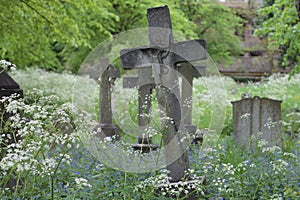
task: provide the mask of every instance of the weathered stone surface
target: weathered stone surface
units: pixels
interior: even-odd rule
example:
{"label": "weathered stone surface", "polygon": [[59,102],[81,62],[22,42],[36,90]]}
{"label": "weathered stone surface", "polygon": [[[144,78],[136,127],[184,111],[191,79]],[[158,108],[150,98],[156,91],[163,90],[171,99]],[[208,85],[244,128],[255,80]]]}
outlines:
{"label": "weathered stone surface", "polygon": [[281,115],[281,105],[282,101],[269,99],[270,98],[261,98],[256,96],[252,98],[247,98],[237,101],[232,102],[233,106],[233,125],[234,137],[236,138],[237,142],[241,144],[244,149],[251,148],[255,148],[250,146],[250,140],[252,136],[257,136],[258,133],[262,133],[262,139],[268,141],[270,146],[277,145],[279,144],[280,138],[277,137],[280,135],[281,125],[280,126]]}
{"label": "weathered stone surface", "polygon": [[[170,58],[169,63],[172,66],[178,63],[185,62],[189,62],[194,61],[203,60],[207,58],[207,54],[204,48],[205,44],[204,40],[199,39],[197,40],[192,40],[184,42],[170,43],[168,48],[163,48],[159,46],[146,46],[138,48],[127,49],[121,50],[121,63],[123,68],[125,69],[142,68],[152,66],[155,64],[160,64],[158,58],[166,55]],[[160,40],[161,35],[160,34],[157,40]],[[162,29],[160,32],[163,33]],[[166,59],[168,58],[163,58]]]}
{"label": "weathered stone surface", "polygon": [[123,87],[126,88],[135,88],[135,86],[138,90],[138,125],[139,129],[138,144],[134,144],[133,147],[135,150],[139,150],[143,153],[147,153],[151,150],[153,150],[157,149],[157,145],[154,145],[150,143],[151,139],[147,137],[144,133],[151,120],[150,114],[150,110],[152,105],[152,91],[155,87],[155,84],[154,79],[152,76],[152,68],[148,67],[149,68],[143,68],[139,69],[138,73],[138,77],[124,77],[123,82]]}
{"label": "weathered stone surface", "polygon": [[110,64],[108,58],[101,58],[99,63],[96,64],[92,69],[90,73],[90,77],[97,81],[100,86],[100,94],[99,98],[100,102],[99,110],[100,116],[99,124],[94,127],[94,131],[96,131],[98,136],[101,138],[114,136],[119,139],[119,134],[118,130],[112,123],[112,119],[111,96],[111,88],[116,78],[120,77],[120,71]]}
{"label": "weathered stone surface", "polygon": [[207,57],[206,53],[201,45],[202,40],[198,40],[175,43],[173,43],[172,26],[168,6],[163,7],[151,8],[147,10],[148,24],[149,22],[148,34],[150,45],[138,48],[121,50],[121,63],[123,68],[127,69],[151,67],[154,69],[154,80],[157,86],[156,90],[158,99],[159,107],[164,110],[167,117],[162,117],[163,136],[163,140],[165,148],[165,153],[167,168],[170,172],[169,174],[174,182],[179,181],[184,175],[184,171],[188,169],[189,164],[187,154],[185,150],[184,144],[181,143],[180,136],[178,133],[181,123],[181,101],[179,92],[178,79],[175,69],[175,63],[194,61],[204,59]]}

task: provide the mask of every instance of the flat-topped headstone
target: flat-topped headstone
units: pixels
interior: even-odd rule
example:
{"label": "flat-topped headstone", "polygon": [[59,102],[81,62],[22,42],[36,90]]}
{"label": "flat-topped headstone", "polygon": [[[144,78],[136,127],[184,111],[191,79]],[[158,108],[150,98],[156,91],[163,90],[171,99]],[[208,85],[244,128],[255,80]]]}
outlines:
{"label": "flat-topped headstone", "polygon": [[99,105],[100,103],[99,110],[99,116],[100,114],[99,124],[94,127],[94,131],[96,131],[98,136],[101,138],[115,136],[113,137],[119,138],[119,132],[117,128],[112,122],[111,94],[112,86],[116,78],[120,77],[120,71],[110,64],[108,58],[101,58],[99,63],[98,63],[94,66],[90,72],[90,77],[97,81],[100,86]]}
{"label": "flat-topped headstone", "polygon": [[205,59],[207,55],[201,44],[204,40],[194,40],[183,42],[173,43],[172,28],[169,10],[167,6],[163,6],[164,7],[151,8],[147,10],[148,23],[149,23],[148,33],[150,44],[149,46],[140,47],[132,49],[127,49],[121,50],[121,64],[124,69],[143,68],[151,66],[154,70],[154,76],[159,107],[164,111],[166,116],[162,116],[161,120],[164,146],[167,168],[170,172],[169,175],[172,179],[173,183],[179,181],[185,176],[185,172],[188,168],[189,164],[185,146],[181,141],[181,137],[179,134],[179,130],[181,126],[181,109],[178,79],[175,69],[175,64],[182,62],[187,62]]}
{"label": "flat-topped headstone", "polygon": [[245,149],[251,148],[252,150],[256,147],[251,146],[251,136],[258,136],[258,132],[262,134],[261,137],[268,142],[270,146],[276,145],[280,145],[280,139],[279,137],[281,129],[281,123],[280,125],[281,115],[281,105],[282,101],[265,98],[261,98],[256,96],[252,98],[245,98],[241,100],[232,102],[233,108],[233,126],[234,136],[239,144]]}

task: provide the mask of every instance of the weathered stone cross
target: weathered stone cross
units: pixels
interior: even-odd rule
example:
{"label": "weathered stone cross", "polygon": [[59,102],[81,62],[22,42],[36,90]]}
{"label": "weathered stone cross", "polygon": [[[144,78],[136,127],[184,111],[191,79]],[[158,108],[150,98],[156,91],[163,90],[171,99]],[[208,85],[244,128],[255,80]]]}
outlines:
{"label": "weathered stone cross", "polygon": [[[99,99],[100,103],[99,108],[100,119],[100,123],[94,127],[94,132],[95,130],[100,138],[107,137],[116,136],[118,139],[119,135],[118,130],[112,123],[112,119],[111,96],[111,89],[113,83],[116,78],[120,77],[120,71],[110,64],[108,58],[100,58],[100,62],[95,65],[93,70],[90,73],[90,77],[94,79],[100,86],[100,94]],[[98,131],[100,128],[100,132]]]}
{"label": "weathered stone cross", "polygon": [[[184,113],[183,115],[183,119],[185,131],[186,131],[191,134],[195,134],[195,133],[197,129],[196,125],[192,125],[192,118],[193,88],[193,79],[196,78],[200,77],[205,75],[205,71],[206,67],[205,66],[193,65],[187,61],[176,66],[177,69],[180,73],[182,77],[181,94],[182,112]],[[194,140],[195,144],[196,143],[203,138],[196,137]],[[202,45],[203,47],[205,46],[204,41]]]}
{"label": "weathered stone cross", "polygon": [[121,50],[121,64],[124,69],[142,68],[151,66],[154,70],[154,75],[157,91],[158,103],[161,109],[163,109],[166,116],[161,118],[163,130],[163,137],[165,157],[166,157],[167,168],[170,172],[169,175],[172,179],[173,183],[179,181],[184,177],[184,173],[188,168],[189,164],[185,146],[181,141],[179,133],[181,125],[181,109],[179,92],[178,79],[175,69],[175,64],[183,62],[187,62],[205,59],[207,56],[205,50],[201,45],[204,40],[193,40],[174,43],[173,41],[172,28],[169,10],[167,6],[162,7],[152,8],[147,10],[148,24],[149,22],[148,34],[150,45],[138,48]]}
{"label": "weathered stone cross", "polygon": [[123,88],[132,88],[137,87],[138,89],[138,126],[139,130],[138,143],[133,145],[133,149],[140,150],[144,153],[146,153],[157,148],[157,145],[155,145],[151,144],[151,139],[146,133],[147,126],[150,123],[151,119],[149,115],[152,103],[152,91],[155,87],[155,82],[153,77],[152,76],[152,70],[151,66],[146,68],[142,68],[138,70],[138,77],[124,77],[123,80]]}

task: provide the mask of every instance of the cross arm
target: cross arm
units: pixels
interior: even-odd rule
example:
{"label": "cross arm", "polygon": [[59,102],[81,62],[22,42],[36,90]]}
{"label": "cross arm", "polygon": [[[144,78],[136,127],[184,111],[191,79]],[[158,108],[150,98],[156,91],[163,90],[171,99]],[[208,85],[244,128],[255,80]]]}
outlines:
{"label": "cross arm", "polygon": [[121,64],[124,69],[127,70],[135,68],[142,68],[151,66],[153,64],[157,64],[158,62],[156,58],[155,60],[155,56],[161,49],[161,47],[155,46],[145,46],[143,47],[128,49],[121,50],[120,55],[121,53],[120,58]]}
{"label": "cross arm", "polygon": [[172,54],[171,64],[174,64],[182,62],[187,62],[203,60],[207,59],[207,53],[205,49],[205,40],[201,39],[197,39],[195,40],[191,40],[182,42],[174,43],[173,42],[171,50]]}

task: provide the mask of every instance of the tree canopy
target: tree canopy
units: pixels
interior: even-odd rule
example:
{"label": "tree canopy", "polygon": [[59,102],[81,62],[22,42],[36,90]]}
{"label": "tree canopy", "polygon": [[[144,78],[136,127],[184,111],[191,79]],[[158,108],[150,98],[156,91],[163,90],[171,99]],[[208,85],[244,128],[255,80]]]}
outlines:
{"label": "tree canopy", "polygon": [[2,0],[0,2],[1,15],[0,50],[2,58],[7,58],[19,66],[32,66],[37,65],[49,69],[53,68],[57,69],[61,68],[65,51],[70,48],[76,49],[81,46],[88,47],[92,46],[92,39],[97,34],[98,37],[103,39],[110,36],[110,29],[112,21],[116,20],[117,16],[110,12],[105,8],[106,0],[100,0],[95,1],[91,0],[80,0],[76,1],[66,0],[55,1],[39,0],[12,0],[8,1]]}
{"label": "tree canopy", "polygon": [[282,56],[282,61],[281,63],[283,67],[292,66],[290,67],[295,67],[293,72],[300,72],[300,25],[294,0],[275,0],[273,4],[262,8],[259,12],[260,15],[265,16],[265,20],[263,22],[261,26],[256,32],[256,34],[262,37],[267,36],[269,48],[279,48],[280,52]]}
{"label": "tree canopy", "polygon": [[238,38],[233,34],[239,23],[238,18],[225,7],[215,1],[201,0],[202,1],[188,0],[177,0],[173,1],[165,0],[161,1],[157,0],[146,0],[142,1],[130,0],[119,1],[115,0],[79,0],[75,1],[69,0],[9,0],[11,1],[0,0],[0,7],[1,11],[0,18],[1,22],[0,39],[0,51],[1,59],[5,59],[10,61],[21,67],[37,66],[51,70],[60,71],[66,69],[76,72],[86,55],[96,46],[104,40],[111,37],[115,34],[134,28],[143,27],[147,27],[146,10],[149,7],[168,5],[170,9],[174,30],[179,31],[190,38],[203,37],[207,42],[208,52],[217,61],[224,61],[228,60],[230,56],[238,47]]}

